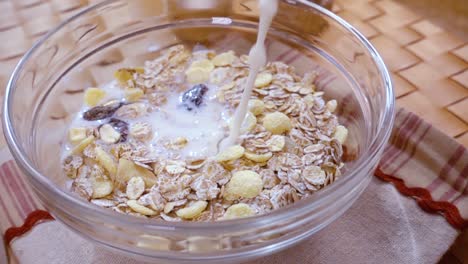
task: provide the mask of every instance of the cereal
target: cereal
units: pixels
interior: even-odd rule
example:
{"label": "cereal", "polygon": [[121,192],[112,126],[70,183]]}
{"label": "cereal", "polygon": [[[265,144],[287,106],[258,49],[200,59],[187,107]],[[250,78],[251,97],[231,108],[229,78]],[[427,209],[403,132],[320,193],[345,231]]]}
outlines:
{"label": "cereal", "polygon": [[292,128],[291,122],[288,116],[280,112],[273,112],[275,113],[271,113],[267,114],[263,120],[263,126],[269,131],[274,134],[281,134],[288,131]]}
{"label": "cereal", "polygon": [[287,86],[286,86],[285,90],[289,91],[287,92],[295,93],[299,92],[299,91],[301,88],[301,86],[297,85],[289,85]]}
{"label": "cereal", "polygon": [[198,217],[206,208],[208,204],[206,201],[197,201],[184,208],[180,209],[176,211],[177,216],[178,216],[184,219],[192,219]]}
{"label": "cereal", "polygon": [[284,136],[280,135],[273,135],[266,143],[270,151],[275,152],[277,152],[282,151],[285,145],[285,140]]}
{"label": "cereal", "polygon": [[227,183],[224,196],[227,200],[231,201],[236,200],[240,198],[253,198],[260,194],[263,188],[263,182],[259,174],[253,171],[248,170],[239,171],[234,173],[230,181]]}
{"label": "cereal", "polygon": [[251,216],[255,214],[255,211],[247,204],[243,203],[239,203],[229,207],[226,211],[223,217],[223,219],[227,220],[231,219],[242,218]]}
{"label": "cereal", "polygon": [[299,91],[299,94],[303,95],[307,95],[313,93],[314,91],[312,87],[303,87],[305,88],[301,88]]}
{"label": "cereal", "polygon": [[333,138],[337,139],[341,144],[343,144],[345,143],[348,136],[348,130],[345,126],[339,125],[335,128],[335,130],[333,136]]}
{"label": "cereal", "polygon": [[133,68],[135,69],[128,68],[124,68],[126,69],[121,69],[117,70],[114,74],[114,76],[119,83],[124,86],[128,84],[128,81],[133,80],[135,74],[142,74],[144,73],[144,69],[140,68]]}
{"label": "cereal", "polygon": [[303,176],[306,181],[313,185],[321,185],[325,184],[326,175],[325,173],[320,167],[316,166],[309,166],[305,168],[303,172]]}
{"label": "cereal", "polygon": [[120,133],[115,130],[111,125],[107,124],[105,124],[99,129],[99,133],[101,140],[108,144],[116,143],[120,138],[121,137]]}
{"label": "cereal", "polygon": [[81,156],[71,155],[73,156],[68,156],[63,162],[62,167],[64,171],[69,178],[76,178],[78,171],[78,170],[83,164],[83,158],[79,157]]}
{"label": "cereal", "polygon": [[[62,162],[63,175],[72,182],[70,190],[93,204],[128,215],[143,216],[159,221],[203,221],[207,222],[247,217],[267,213],[308,197],[342,177],[344,168],[343,157],[343,144],[347,141],[348,129],[340,123],[338,116],[339,102],[316,87],[316,73],[310,72],[300,76],[293,67],[281,62],[268,62],[257,74],[238,139],[230,146],[223,145],[241,100],[250,69],[247,55],[236,56],[233,50],[218,54],[210,49],[191,52],[182,45],[176,45],[161,51],[160,56],[146,62],[142,68],[122,68],[114,73],[116,81],[85,90],[83,106],[66,134]],[[221,246],[204,237],[191,237],[187,245],[192,252]],[[154,247],[151,236],[137,245]]]}
{"label": "cereal", "polygon": [[336,108],[337,110],[337,101],[335,100],[331,100],[327,102],[326,105],[327,110],[332,113],[335,112]]}
{"label": "cereal", "polygon": [[190,68],[200,68],[210,72],[214,69],[214,65],[213,64],[210,60],[206,59],[202,59],[204,60],[195,61],[191,64]]}
{"label": "cereal", "polygon": [[147,113],[148,107],[143,103],[133,103],[131,104],[124,105],[119,108],[119,109],[115,111],[115,116],[119,117],[124,118],[134,119],[145,115]]}
{"label": "cereal", "polygon": [[202,83],[206,81],[210,78],[210,73],[214,68],[214,66],[212,62],[206,59],[202,60],[193,62],[189,68],[186,72],[186,76],[189,83],[197,84],[198,83]]}
{"label": "cereal", "polygon": [[214,69],[214,65],[213,64],[210,60],[204,59],[205,60],[194,61],[190,67],[191,68],[199,68],[210,72]]}
{"label": "cereal", "polygon": [[220,67],[218,66],[226,66],[230,65],[235,61],[236,57],[234,52],[233,51],[229,51],[224,53],[219,54],[212,59],[212,64],[213,62],[214,66]]}
{"label": "cereal", "polygon": [[132,102],[137,101],[143,97],[144,93],[142,89],[138,88],[128,88],[124,90],[125,98],[128,102]]}
{"label": "cereal", "polygon": [[[241,129],[241,133],[246,133],[252,130],[255,126],[257,122],[257,120],[254,114],[250,112],[247,112],[246,116],[242,124]],[[232,125],[231,123],[230,125]]]}
{"label": "cereal", "polygon": [[247,159],[254,161],[258,163],[262,163],[267,161],[273,156],[272,152],[268,152],[263,154],[258,154],[247,152],[245,152],[244,155]]}
{"label": "cereal", "polygon": [[106,92],[101,89],[97,88],[88,88],[85,93],[84,96],[84,100],[86,105],[92,107],[96,106],[106,95]]}
{"label": "cereal", "polygon": [[207,69],[197,68],[191,68],[186,71],[186,77],[188,82],[192,84],[202,83],[206,81],[210,78],[210,71],[205,70]]}
{"label": "cereal", "polygon": [[129,160],[121,158],[118,163],[117,172],[115,179],[116,182],[120,184],[124,184],[134,177],[140,177],[144,180],[146,188],[151,188],[156,182],[156,176],[150,171],[137,165]]}
{"label": "cereal", "polygon": [[255,84],[254,82],[255,87],[259,88],[264,87],[268,85],[272,82],[273,78],[272,74],[268,73],[261,73],[259,74],[258,74],[255,80]]}
{"label": "cereal", "polygon": [[71,143],[75,145],[79,143],[85,139],[86,137],[86,128],[82,127],[78,127],[76,128],[72,128],[70,129],[68,134],[68,138]]}
{"label": "cereal", "polygon": [[78,154],[82,153],[85,148],[89,145],[94,142],[95,138],[93,135],[91,135],[81,141],[80,143],[73,148],[72,153],[73,154]]}
{"label": "cereal", "polygon": [[134,200],[138,199],[144,192],[145,190],[145,183],[142,177],[132,177],[128,182],[126,189],[126,194],[129,199]]}
{"label": "cereal", "polygon": [[264,111],[265,106],[264,102],[258,99],[250,99],[248,103],[248,108],[250,112],[257,116],[263,113]]}
{"label": "cereal", "polygon": [[181,149],[187,145],[188,143],[188,142],[187,138],[183,137],[178,137],[171,142],[173,147],[177,149]]}
{"label": "cereal", "polygon": [[148,216],[152,216],[157,214],[157,212],[146,207],[140,204],[135,200],[128,200],[126,203],[132,210],[143,215]]}
{"label": "cereal", "polygon": [[185,166],[183,166],[180,164],[170,164],[166,166],[165,165],[165,169],[167,173],[175,175],[176,174],[180,174],[184,172],[185,170]]}
{"label": "cereal", "polygon": [[113,185],[111,181],[107,180],[93,180],[92,183],[92,187],[93,191],[92,196],[93,199],[97,199],[105,197],[109,195],[113,192]]}
{"label": "cereal", "polygon": [[164,212],[165,214],[169,214],[175,207],[180,206],[181,206],[187,203],[187,200],[185,199],[183,200],[181,200],[173,202],[168,202],[164,207]]}
{"label": "cereal", "polygon": [[152,137],[152,129],[150,124],[148,123],[142,122],[138,122],[131,125],[129,133],[132,137],[141,141],[146,141],[151,139]]}
{"label": "cereal", "polygon": [[216,157],[216,160],[220,162],[223,162],[236,160],[240,158],[244,155],[245,150],[242,146],[238,145],[234,145],[234,146],[229,147],[223,151],[219,153]]}
{"label": "cereal", "polygon": [[111,155],[110,155],[106,152],[100,147],[96,147],[95,150],[96,155],[96,159],[101,166],[104,167],[111,176],[115,175],[117,172],[117,166]]}

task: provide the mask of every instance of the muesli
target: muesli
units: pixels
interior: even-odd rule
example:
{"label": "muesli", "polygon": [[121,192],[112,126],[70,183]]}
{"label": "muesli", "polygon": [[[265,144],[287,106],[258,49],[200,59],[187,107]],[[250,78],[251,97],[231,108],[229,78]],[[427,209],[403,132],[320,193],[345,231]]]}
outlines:
{"label": "muesli", "polygon": [[94,204],[126,214],[170,221],[215,221],[263,214],[295,202],[306,197],[332,183],[341,175],[343,149],[348,133],[347,128],[340,124],[336,115],[337,101],[323,99],[324,93],[315,86],[315,73],[299,76],[292,67],[280,62],[269,62],[257,76],[247,115],[242,126],[242,134],[237,144],[220,151],[219,144],[229,134],[229,126],[240,99],[249,70],[246,55],[237,56],[233,50],[217,54],[211,50],[190,51],[180,44],[164,50],[159,58],[145,63],[144,67],[121,69],[115,72],[115,81],[98,88],[87,88],[84,97],[84,106],[70,127],[63,153],[63,172],[72,181],[71,190]]}

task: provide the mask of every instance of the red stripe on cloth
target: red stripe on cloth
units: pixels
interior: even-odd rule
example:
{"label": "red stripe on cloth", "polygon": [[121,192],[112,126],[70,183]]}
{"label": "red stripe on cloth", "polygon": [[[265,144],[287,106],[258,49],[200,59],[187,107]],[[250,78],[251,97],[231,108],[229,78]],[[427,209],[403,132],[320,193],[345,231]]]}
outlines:
{"label": "red stripe on cloth", "polygon": [[[464,188],[462,185],[465,180],[468,180],[468,163],[462,170],[460,174],[457,178],[454,185],[454,189],[459,190],[460,190],[462,193]],[[468,183],[464,185],[466,186]],[[466,149],[465,150],[466,152]]]}
{"label": "red stripe on cloth", "polygon": [[293,49],[288,49],[276,57],[277,58],[273,60],[277,61],[280,61],[286,57],[294,51]]}
{"label": "red stripe on cloth", "polygon": [[461,193],[453,198],[453,202],[464,195],[464,194],[468,194],[468,181],[466,182],[464,186],[462,186],[462,181],[463,183],[466,177],[467,179],[468,169],[468,163],[461,172],[451,190],[450,191],[445,193],[439,200],[443,200],[450,201],[453,196],[458,193]]}
{"label": "red stripe on cloth", "polygon": [[34,225],[40,221],[49,220],[54,220],[54,218],[46,211],[40,210],[36,210],[28,215],[24,223],[21,227],[12,227],[6,230],[5,234],[4,235],[4,241],[6,245],[9,245],[12,240],[16,237],[18,237],[22,235],[31,230]]}
{"label": "red stripe on cloth", "polygon": [[317,74],[316,79],[315,77],[315,82],[319,88],[324,86],[323,81],[331,74],[326,70],[317,66],[316,69],[314,69]]}
{"label": "red stripe on cloth", "polygon": [[400,157],[400,154],[404,153],[412,136],[418,129],[422,122],[422,120],[415,115],[408,113],[409,117],[404,120],[410,123],[407,125],[402,125],[399,134],[395,135],[396,139],[386,156],[381,166],[385,168],[391,164],[396,158]]}
{"label": "red stripe on cloth", "polygon": [[3,210],[2,211],[3,214],[6,215],[9,225],[13,225],[14,223],[14,222],[11,216],[10,215],[9,211],[6,206],[3,200],[4,199],[0,199],[0,206],[1,206]]}
{"label": "red stripe on cloth", "polygon": [[[426,128],[421,135],[415,142],[415,143],[412,148],[409,155],[397,166],[396,165],[395,169],[389,174],[394,175],[405,165],[413,158],[416,152],[417,147],[427,134],[431,128],[432,126],[428,124]],[[422,119],[419,119],[421,124],[423,123]],[[419,127],[421,125],[418,125],[418,129]]]}
{"label": "red stripe on cloth", "polygon": [[406,153],[407,147],[409,142],[411,142],[411,138],[418,129],[420,125],[423,121],[416,116],[417,115],[410,114],[410,118],[408,120],[409,124],[404,126],[401,131],[400,135],[398,135],[394,145],[395,146],[389,154],[387,159],[386,162],[391,163],[402,154]]}
{"label": "red stripe on cloth", "polygon": [[286,64],[290,64],[294,62],[295,60],[301,56],[303,55],[299,52],[295,51],[296,54],[290,58],[286,60],[285,61]]}
{"label": "red stripe on cloth", "polygon": [[448,175],[457,161],[459,160],[463,153],[464,153],[465,149],[461,144],[455,151],[449,159],[445,165],[444,165],[439,173],[438,178],[436,179],[432,182],[426,187],[429,191],[433,192],[434,191],[447,179]]}
{"label": "red stripe on cloth", "polygon": [[468,220],[462,218],[459,212],[457,207],[452,204],[448,202],[442,201],[433,201],[432,197],[430,193],[427,189],[421,188],[411,188],[407,187],[402,179],[386,174],[379,168],[375,172],[375,176],[384,181],[392,183],[397,189],[400,193],[406,196],[412,197],[417,200],[418,205],[424,210],[431,213],[439,213],[443,215],[451,225],[458,229],[464,229],[468,227]]}
{"label": "red stripe on cloth", "polygon": [[[410,119],[411,115],[410,113],[406,113],[406,116],[402,117],[404,119],[397,128],[394,128],[395,131],[392,134],[391,138],[386,146],[383,154],[381,159],[380,166],[384,167],[388,166],[388,159],[393,152],[396,148],[395,144],[397,140],[399,140],[401,134],[403,129],[404,129],[408,120]],[[400,118],[398,116],[402,113],[402,109],[400,109],[398,113],[396,118]]]}
{"label": "red stripe on cloth", "polygon": [[[455,204],[457,202],[462,198],[467,195],[468,195],[468,181],[466,181],[464,188],[461,190],[459,195],[458,196],[454,198],[452,202]],[[468,177],[468,164],[462,171],[462,176],[463,174],[465,178]]]}
{"label": "red stripe on cloth", "polygon": [[427,189],[431,192],[433,192],[439,185],[443,183],[443,181],[438,177],[432,181],[427,187],[426,185],[426,189]]}
{"label": "red stripe on cloth", "polygon": [[27,201],[27,200],[24,188],[18,184],[17,179],[19,175],[14,174],[14,170],[11,169],[10,162],[6,162],[8,163],[5,163],[5,169],[8,173],[6,178],[9,182],[10,185],[11,183],[12,188],[11,192],[13,196],[15,196],[18,200],[21,206],[22,211],[23,210],[22,214],[24,214],[23,219],[29,213],[33,211],[32,207],[31,207]]}
{"label": "red stripe on cloth", "polygon": [[337,79],[337,77],[333,75],[328,75],[326,79],[322,80],[320,84],[322,87],[326,87],[332,82]]}
{"label": "red stripe on cloth", "polygon": [[[18,167],[14,161],[10,161],[11,163],[11,167],[14,171],[15,174],[18,175],[18,178],[22,186],[25,186],[30,183],[28,183],[24,180],[23,173]],[[26,192],[26,195],[29,202],[33,208],[33,210],[39,209],[39,205],[32,195],[27,190],[29,189],[23,188]]]}
{"label": "red stripe on cloth", "polygon": [[11,176],[9,176],[9,172],[7,168],[6,163],[4,163],[4,164],[0,166],[0,172],[1,176],[0,177],[0,181],[1,181],[3,186],[4,186],[8,196],[10,197],[13,206],[23,220],[26,216],[26,215],[21,208],[21,205],[18,199],[18,198],[13,192],[10,185],[7,181],[7,178]]}
{"label": "red stripe on cloth", "polygon": [[451,190],[449,190],[442,195],[438,200],[443,201],[450,201],[450,200],[454,195],[458,193],[458,191],[452,188],[449,189]]}
{"label": "red stripe on cloth", "polygon": [[[454,204],[458,203],[460,199],[465,198],[466,194],[463,193],[459,195],[453,199],[452,203]],[[468,184],[467,187],[468,189]]]}
{"label": "red stripe on cloth", "polygon": [[24,195],[26,201],[29,205],[32,208],[26,213],[29,213],[34,210],[38,209],[36,204],[34,203],[33,198],[27,187],[26,187],[28,183],[25,182],[23,178],[23,174],[18,168],[15,162],[11,161],[7,163],[13,175],[16,175],[15,179],[19,185],[23,195]]}

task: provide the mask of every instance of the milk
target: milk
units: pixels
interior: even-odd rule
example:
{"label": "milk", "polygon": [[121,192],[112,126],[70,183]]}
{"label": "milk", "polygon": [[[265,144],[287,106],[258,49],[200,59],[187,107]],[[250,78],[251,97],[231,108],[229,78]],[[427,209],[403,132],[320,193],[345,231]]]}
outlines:
{"label": "milk", "polygon": [[248,62],[250,69],[241,100],[237,108],[232,124],[229,135],[226,139],[221,142],[220,148],[221,150],[235,144],[239,137],[241,126],[246,116],[248,109],[248,101],[250,100],[255,79],[261,67],[263,67],[266,63],[266,54],[265,41],[267,33],[273,19],[276,14],[278,6],[278,0],[260,0],[260,21],[258,31],[257,40],[250,50]]}
{"label": "milk", "polygon": [[[151,151],[151,156],[188,159],[206,158],[215,155],[218,151],[218,144],[226,135],[230,115],[226,106],[218,102],[216,95],[216,91],[220,88],[211,84],[207,84],[208,90],[204,97],[204,103],[199,107],[191,111],[187,111],[181,104],[181,94],[174,92],[167,94],[167,101],[164,105],[142,117],[131,119],[122,119],[130,125],[139,122],[149,123],[152,128],[152,138],[146,142]],[[106,123],[107,119],[95,121],[87,121],[82,118],[83,113],[89,109],[84,106],[72,122],[70,127],[98,127]],[[102,101],[118,100],[124,97],[123,91],[115,81],[101,87],[106,92],[106,96]],[[178,138],[185,138],[188,142],[185,147],[175,151],[166,148],[162,143],[177,139]],[[73,147],[70,143],[64,146],[63,158],[66,157]]]}
{"label": "milk", "polygon": [[188,142],[186,146],[175,152],[182,158],[206,158],[217,153],[218,144],[225,136],[226,129],[228,122],[228,116],[226,107],[216,100],[216,93],[217,87],[208,85],[208,90],[205,96],[204,103],[198,108],[188,112],[180,103],[180,94],[175,93],[168,95],[167,102],[160,111],[156,111],[141,119],[141,121],[150,123],[154,131],[152,147],[157,156],[168,156],[168,151],[157,141],[162,140],[173,140],[179,137],[187,138]]}

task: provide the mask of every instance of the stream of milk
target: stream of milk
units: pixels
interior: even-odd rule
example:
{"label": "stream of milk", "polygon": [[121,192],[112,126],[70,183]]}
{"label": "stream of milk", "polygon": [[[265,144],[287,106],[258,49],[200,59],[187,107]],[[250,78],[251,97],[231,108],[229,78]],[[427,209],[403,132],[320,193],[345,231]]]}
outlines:
{"label": "stream of milk", "polygon": [[249,74],[244,89],[240,103],[237,108],[230,130],[229,136],[220,143],[220,151],[230,146],[235,144],[239,137],[242,124],[246,116],[248,108],[248,102],[251,97],[252,91],[256,77],[261,67],[263,67],[266,63],[266,55],[265,40],[272,21],[277,12],[278,6],[278,0],[260,0],[260,21],[258,31],[257,40],[250,50],[248,61],[250,69]]}

